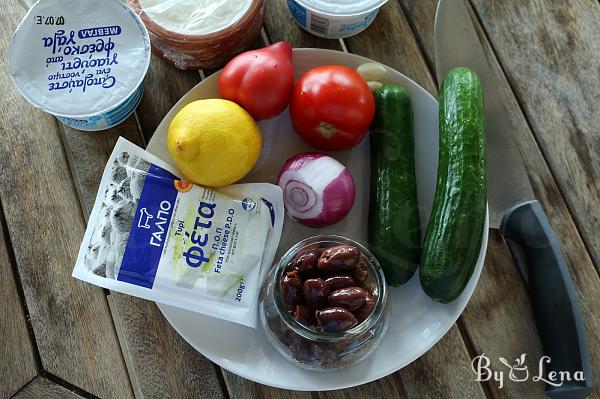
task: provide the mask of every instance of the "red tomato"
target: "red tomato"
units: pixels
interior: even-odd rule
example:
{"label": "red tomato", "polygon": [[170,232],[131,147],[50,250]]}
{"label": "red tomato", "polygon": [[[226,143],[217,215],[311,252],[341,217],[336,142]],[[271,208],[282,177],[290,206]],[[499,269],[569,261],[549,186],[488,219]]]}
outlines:
{"label": "red tomato", "polygon": [[317,148],[324,150],[343,150],[348,149],[360,143],[366,134],[374,116],[375,104],[373,96],[368,86],[362,77],[353,69],[343,66],[330,65],[315,68],[304,74],[295,87],[290,104],[290,116],[295,131],[307,142]]}
{"label": "red tomato", "polygon": [[223,98],[237,103],[252,115],[254,119],[259,120],[274,117],[283,111],[289,102],[294,85],[294,72],[292,64],[292,48],[288,42],[279,42],[264,48],[245,52],[232,59],[225,67],[221,73],[218,83],[219,92]]}

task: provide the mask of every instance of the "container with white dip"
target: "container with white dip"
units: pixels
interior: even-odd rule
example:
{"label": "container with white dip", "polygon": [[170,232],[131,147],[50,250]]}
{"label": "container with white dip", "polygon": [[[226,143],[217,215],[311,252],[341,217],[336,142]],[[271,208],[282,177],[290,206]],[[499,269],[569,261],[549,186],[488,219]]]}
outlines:
{"label": "container with white dip", "polygon": [[329,39],[338,39],[352,36],[366,29],[372,23],[381,8],[388,0],[287,0],[287,5],[290,12],[298,24],[309,32],[317,36]]}
{"label": "container with white dip", "polygon": [[9,68],[11,77],[21,93],[30,103],[55,116],[63,123],[76,129],[92,131],[107,129],[120,123],[130,116],[140,102],[143,91],[143,81],[150,62],[151,53],[148,33],[139,17],[126,5],[118,0],[40,0],[32,6],[16,30],[9,51]]}
{"label": "container with white dip", "polygon": [[180,69],[213,69],[221,66],[234,56],[246,50],[254,44],[260,32],[264,15],[264,0],[127,0],[129,4],[141,18],[149,31],[153,50]]}

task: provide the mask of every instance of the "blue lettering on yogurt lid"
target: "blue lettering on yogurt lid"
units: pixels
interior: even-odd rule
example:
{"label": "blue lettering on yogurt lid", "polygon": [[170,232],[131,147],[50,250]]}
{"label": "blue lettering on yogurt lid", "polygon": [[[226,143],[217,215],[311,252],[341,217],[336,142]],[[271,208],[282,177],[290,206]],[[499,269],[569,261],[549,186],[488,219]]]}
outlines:
{"label": "blue lettering on yogurt lid", "polygon": [[80,118],[109,111],[128,99],[142,83],[150,62],[150,42],[147,30],[138,16],[125,4],[119,0],[88,1],[74,0],[40,0],[29,11],[16,30],[9,51],[9,70],[14,82],[24,97],[32,104],[54,115],[71,118]]}

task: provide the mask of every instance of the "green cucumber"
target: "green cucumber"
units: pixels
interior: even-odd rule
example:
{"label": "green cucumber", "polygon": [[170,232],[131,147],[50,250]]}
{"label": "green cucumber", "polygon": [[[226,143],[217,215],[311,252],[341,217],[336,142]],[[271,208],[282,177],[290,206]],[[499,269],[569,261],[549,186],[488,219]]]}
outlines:
{"label": "green cucumber", "polygon": [[439,108],[439,160],[436,190],[423,248],[420,267],[420,280],[425,293],[435,301],[443,303],[451,302],[461,294],[472,274],[480,252],[486,214],[485,120],[482,89],[478,76],[467,68],[460,67],[452,70],[446,75],[441,88]]}
{"label": "green cucumber", "polygon": [[368,234],[369,247],[378,260],[385,274],[387,283],[391,285],[402,284],[409,280],[417,268],[421,251],[421,227],[418,207],[415,172],[412,104],[409,93],[401,86],[385,84],[374,92],[376,111],[370,134],[371,158],[371,183]]}

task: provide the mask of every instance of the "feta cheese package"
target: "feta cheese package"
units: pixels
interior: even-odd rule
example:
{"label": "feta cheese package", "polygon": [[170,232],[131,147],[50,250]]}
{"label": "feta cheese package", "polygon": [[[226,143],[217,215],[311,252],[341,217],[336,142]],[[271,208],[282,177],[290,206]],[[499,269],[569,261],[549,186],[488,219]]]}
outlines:
{"label": "feta cheese package", "polygon": [[73,273],[74,277],[108,289],[167,304],[256,328],[258,293],[264,275],[271,265],[281,236],[284,214],[281,188],[275,185],[263,183],[237,184],[215,190],[191,184],[178,178],[170,166],[153,155],[120,137],[106,166]]}

